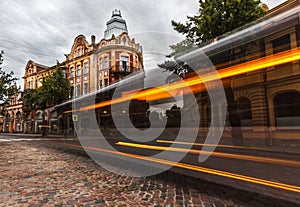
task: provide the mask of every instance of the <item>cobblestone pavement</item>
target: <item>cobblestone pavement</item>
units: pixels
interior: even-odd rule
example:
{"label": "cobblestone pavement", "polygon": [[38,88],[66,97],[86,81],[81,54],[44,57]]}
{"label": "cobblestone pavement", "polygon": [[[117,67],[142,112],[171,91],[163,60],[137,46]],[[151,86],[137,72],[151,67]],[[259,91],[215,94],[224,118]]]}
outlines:
{"label": "cobblestone pavement", "polygon": [[232,206],[264,206],[263,204],[250,198],[249,201],[239,199],[247,192],[242,193],[237,190],[227,188],[223,186],[219,186],[197,180],[169,172],[146,178],[133,178],[114,174],[103,169],[87,157],[79,153],[71,153],[68,151],[49,146],[51,142],[41,141],[33,141],[29,142],[0,142],[1,153],[0,158],[0,206],[67,206],[153,206],[157,207],[162,206],[203,206],[207,207]]}

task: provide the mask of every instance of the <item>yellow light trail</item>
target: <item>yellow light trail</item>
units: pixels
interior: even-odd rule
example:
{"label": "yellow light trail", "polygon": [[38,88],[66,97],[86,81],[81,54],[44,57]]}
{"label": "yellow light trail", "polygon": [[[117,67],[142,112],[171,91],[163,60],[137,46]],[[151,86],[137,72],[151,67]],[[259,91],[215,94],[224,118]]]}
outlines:
{"label": "yellow light trail", "polygon": [[193,92],[201,91],[205,89],[204,83],[209,82],[216,80],[223,79],[242,74],[256,71],[282,64],[299,60],[300,58],[300,46],[283,52],[271,55],[250,61],[233,66],[213,72],[201,75],[201,77],[196,76],[188,79],[165,85],[161,86],[158,88],[153,88],[142,91],[136,94],[132,93],[127,93],[121,97],[111,100],[105,101],[95,104],[88,106],[81,107],[79,110],[74,110],[66,111],[65,113],[88,110],[99,108],[110,105],[132,100],[133,99],[146,100],[150,101],[162,99],[170,97],[172,93],[176,93],[178,90],[182,90],[186,93],[190,91],[186,87],[190,87]]}
{"label": "yellow light trail", "polygon": [[251,147],[237,146],[228,145],[212,144],[205,144],[189,142],[172,141],[166,140],[156,140],[157,143],[163,143],[172,144],[172,143],[176,144],[187,145],[202,146],[206,146],[217,147],[225,148],[242,149],[247,149],[256,150],[269,151],[268,149],[264,148],[255,148]]}
{"label": "yellow light trail", "polygon": [[108,150],[94,147],[86,146],[82,146],[73,144],[69,144],[65,143],[55,142],[56,143],[64,145],[82,149],[83,148],[91,150],[96,151],[114,154],[143,160],[162,164],[176,167],[195,171],[203,173],[208,173],[208,174],[220,176],[238,180],[240,180],[252,183],[259,184],[270,187],[281,189],[298,193],[300,193],[300,187],[292,185],[276,182],[243,175],[232,173],[224,171],[216,170],[183,163],[166,160],[138,155],[129,153],[125,153],[116,151]]}
{"label": "yellow light trail", "polygon": [[200,153],[209,155],[217,157],[228,158],[235,159],[252,161],[259,162],[269,163],[285,165],[300,167],[300,162],[296,161],[280,159],[276,158],[258,157],[259,156],[244,155],[228,153],[218,152],[212,152],[200,150],[190,149],[171,147],[158,146],[152,145],[140,144],[124,142],[118,142],[115,144],[122,146],[132,147],[137,148],[154,150],[163,151],[181,152],[184,153],[196,154],[199,155]]}

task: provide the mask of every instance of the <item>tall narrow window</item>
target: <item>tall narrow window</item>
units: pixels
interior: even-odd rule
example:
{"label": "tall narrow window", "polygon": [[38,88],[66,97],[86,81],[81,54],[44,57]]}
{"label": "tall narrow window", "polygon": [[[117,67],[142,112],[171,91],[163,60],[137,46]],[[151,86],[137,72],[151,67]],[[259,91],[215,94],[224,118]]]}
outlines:
{"label": "tall narrow window", "polygon": [[124,56],[121,56],[121,71],[126,71],[124,72],[128,71],[128,57]]}
{"label": "tall narrow window", "polygon": [[79,65],[77,65],[77,75],[80,76],[81,74],[81,66]]}
{"label": "tall narrow window", "polygon": [[100,58],[99,61],[99,70],[102,70],[103,69],[103,65],[102,58]]}
{"label": "tall narrow window", "polygon": [[99,85],[100,89],[102,89],[103,85],[102,81],[101,79]]}
{"label": "tall narrow window", "polygon": [[90,73],[89,72],[89,66],[88,62],[85,62],[84,65],[84,74]]}
{"label": "tall narrow window", "polygon": [[240,114],[241,126],[244,127],[251,127],[252,125],[252,118],[251,103],[249,99],[245,97],[241,97],[237,99],[238,108],[239,116]]}
{"label": "tall narrow window", "polygon": [[66,70],[64,68],[62,71],[64,79],[65,78],[67,78],[66,74]]}
{"label": "tall narrow window", "polygon": [[83,90],[84,94],[84,95],[88,94],[89,90],[89,83],[84,83],[84,92]]}
{"label": "tall narrow window", "polygon": [[76,88],[76,95],[77,97],[81,95],[80,86],[81,85],[77,85]]}
{"label": "tall narrow window", "polygon": [[109,66],[108,57],[105,57],[104,60],[104,67],[105,69],[109,68]]}
{"label": "tall narrow window", "polygon": [[72,66],[70,69],[70,77],[74,77],[74,68]]}
{"label": "tall narrow window", "polygon": [[104,86],[107,87],[108,85],[108,79],[104,79]]}

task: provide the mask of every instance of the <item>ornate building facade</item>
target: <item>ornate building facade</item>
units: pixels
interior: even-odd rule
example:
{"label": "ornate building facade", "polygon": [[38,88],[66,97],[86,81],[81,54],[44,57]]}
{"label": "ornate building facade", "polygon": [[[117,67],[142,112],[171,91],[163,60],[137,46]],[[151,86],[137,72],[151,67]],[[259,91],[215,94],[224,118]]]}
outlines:
{"label": "ornate building facade", "polygon": [[13,133],[18,133],[23,132],[23,113],[22,106],[23,108],[22,96],[22,92],[19,86],[18,90],[16,85],[14,86],[17,90],[17,93],[9,98],[9,104],[7,108],[6,107],[6,112],[2,119],[2,132]]}
{"label": "ornate building facade", "polygon": [[142,71],[143,69],[143,62],[142,49],[141,45],[135,43],[135,38],[131,39],[128,34],[125,20],[122,19],[120,11],[116,10],[113,11],[111,19],[107,23],[107,28],[104,34],[104,38],[98,43],[95,42],[95,36],[91,36],[91,43],[89,44],[84,36],[80,35],[75,38],[70,54],[66,55],[66,61],[63,63],[66,69],[66,74],[71,84],[74,88],[74,93],[75,97],[85,95],[93,91],[100,89],[120,80],[124,77],[132,73]]}
{"label": "ornate building facade", "polygon": [[[107,28],[104,33],[103,38],[97,43],[94,34],[91,38],[90,42],[87,41],[85,36],[81,34],[75,38],[69,54],[65,54],[66,59],[60,64],[63,73],[70,82],[73,90],[73,98],[83,96],[107,86],[120,80],[132,73],[143,71],[143,57],[141,45],[136,43],[134,38],[130,38],[128,34],[126,22],[122,17],[120,10],[114,10],[110,20],[106,23]],[[24,84],[24,90],[40,88],[43,78],[49,76],[51,72],[57,66],[45,66],[30,60],[25,67]],[[23,132],[36,133],[40,132],[42,121],[42,111],[31,111],[24,108],[23,125]],[[48,108],[45,113],[45,117],[49,124],[50,132],[58,132],[58,115],[54,108]]]}
{"label": "ornate building facade", "polygon": [[[299,138],[300,128],[300,67],[299,60],[262,68],[257,71],[234,76],[223,80],[224,87],[231,87],[234,101],[237,105],[237,111],[239,115],[241,130],[245,143],[251,140],[261,144],[274,145],[272,144],[300,146]],[[258,22],[265,27],[257,28],[257,31],[246,29],[251,36],[246,36],[250,39],[243,38],[241,42],[237,38],[228,43],[228,47],[220,52],[215,52],[210,58],[218,70],[229,68],[233,66],[237,67],[241,66],[245,67],[244,63],[250,63],[254,60],[258,60],[287,52],[300,47],[300,23],[299,19],[300,15],[295,9],[300,7],[299,0],[290,0],[268,11],[266,15]],[[201,129],[207,130],[210,125],[212,115],[211,104],[206,95],[202,97],[198,97],[199,101],[201,118]],[[225,139],[230,137],[231,127],[227,119],[227,126],[223,135]],[[232,141],[229,138],[227,143]],[[214,44],[219,44],[217,40]]]}

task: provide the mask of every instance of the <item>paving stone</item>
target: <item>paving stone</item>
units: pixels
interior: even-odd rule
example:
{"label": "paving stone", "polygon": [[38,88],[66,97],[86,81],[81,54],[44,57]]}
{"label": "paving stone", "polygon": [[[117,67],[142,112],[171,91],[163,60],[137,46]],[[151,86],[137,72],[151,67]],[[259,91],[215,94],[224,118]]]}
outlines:
{"label": "paving stone", "polygon": [[[236,206],[243,206],[238,200],[238,191],[231,190],[220,188],[214,188],[206,183],[192,178],[173,173],[169,171],[161,174],[144,178],[135,178],[128,176],[114,174],[102,168],[81,153],[70,152],[70,150],[58,148],[54,143],[43,141],[33,141],[29,142],[9,142],[1,143],[0,170],[0,207],[13,206],[19,207],[28,206],[34,207],[41,206],[51,207],[108,206],[130,206],[137,207],[141,206],[162,207],[184,206],[189,207],[203,206],[207,207]],[[257,201],[252,202],[256,205],[262,204]]]}

